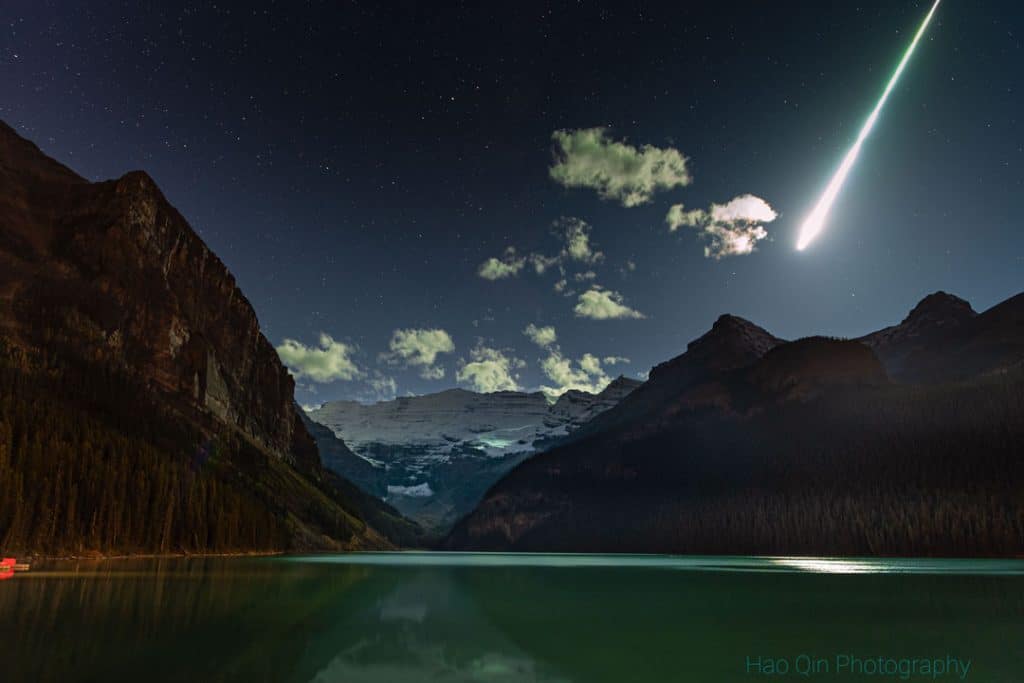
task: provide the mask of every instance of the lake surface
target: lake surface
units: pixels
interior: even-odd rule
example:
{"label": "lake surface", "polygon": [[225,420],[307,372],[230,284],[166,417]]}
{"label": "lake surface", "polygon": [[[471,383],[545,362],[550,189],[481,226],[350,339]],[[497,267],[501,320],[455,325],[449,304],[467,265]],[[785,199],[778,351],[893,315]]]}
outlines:
{"label": "lake surface", "polygon": [[295,681],[325,683],[486,682],[694,682],[799,680],[965,680],[989,683],[1024,681],[1024,561],[864,560],[651,557],[645,556],[370,553],[339,556],[122,560],[98,562],[49,562],[0,583],[0,681]]}

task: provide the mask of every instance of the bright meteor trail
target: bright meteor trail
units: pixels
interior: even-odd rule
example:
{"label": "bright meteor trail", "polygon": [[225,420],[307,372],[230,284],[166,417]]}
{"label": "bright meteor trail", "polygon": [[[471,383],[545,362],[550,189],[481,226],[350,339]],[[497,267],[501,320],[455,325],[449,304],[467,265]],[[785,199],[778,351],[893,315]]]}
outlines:
{"label": "bright meteor trail", "polygon": [[855,142],[848,152],[814,209],[802,225],[797,245],[797,250],[802,250],[822,231],[826,217],[860,151],[862,145],[875,124],[882,108],[909,60],[916,46],[927,27],[941,0],[936,0],[921,25],[891,78],[875,107],[864,124]]}

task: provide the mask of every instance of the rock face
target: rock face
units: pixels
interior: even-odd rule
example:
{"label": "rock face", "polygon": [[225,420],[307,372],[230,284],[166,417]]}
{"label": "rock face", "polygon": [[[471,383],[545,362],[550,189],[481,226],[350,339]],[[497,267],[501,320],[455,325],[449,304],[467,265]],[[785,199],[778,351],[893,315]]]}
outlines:
{"label": "rock face", "polygon": [[[254,310],[223,263],[207,247],[144,172],[131,172],[116,180],[91,183],[46,156],[36,147],[0,122],[0,338],[5,366],[23,378],[61,378],[57,388],[71,418],[76,410],[96,416],[127,415],[142,410],[142,405],[117,405],[117,397],[92,395],[86,377],[112,378],[138,396],[162,422],[138,437],[166,452],[196,448],[195,443],[210,440],[234,444],[223,452],[251,451],[254,458],[273,458],[302,475],[291,495],[304,486],[325,487],[316,446],[303,425],[293,397],[294,382],[260,329]],[[350,519],[355,526],[347,531],[367,537],[359,519]],[[305,539],[311,543],[328,530],[320,526]],[[269,491],[273,485],[248,482]],[[249,501],[249,493],[239,489],[237,494]],[[260,477],[254,469],[245,476]]]}
{"label": "rock face", "polygon": [[[1019,295],[977,316],[964,301],[942,294],[925,299],[902,324],[858,341],[813,337],[785,343],[746,321],[725,315],[682,355],[655,368],[645,384],[556,447],[521,464],[494,485],[473,512],[459,522],[444,543],[449,549],[786,555],[1014,555],[1024,541],[1017,519],[1024,511],[1019,493],[1024,483],[1024,466],[1019,446],[1024,440],[1024,295]],[[916,377],[916,387],[889,380],[893,369],[903,382]]]}
{"label": "rock face", "polygon": [[283,458],[306,467],[314,466],[313,454],[294,447],[297,417],[293,400],[294,382],[261,332],[255,313],[223,263],[210,251],[144,172],[132,172],[117,180],[91,184],[50,160],[0,123],[3,235],[0,245],[0,327],[11,343],[32,347],[47,346],[92,362],[117,366],[180,404],[210,413]]}
{"label": "rock face", "polygon": [[[329,428],[384,479],[382,496],[405,514],[429,527],[444,530],[473,506],[486,489],[500,476],[552,440],[564,437],[612,406],[641,384],[620,376],[597,395],[576,391],[567,392],[551,405],[542,393],[500,392],[484,394],[458,389],[366,405],[351,401],[332,401],[311,412],[308,418]],[[326,464],[345,476],[354,477],[357,465],[349,460],[333,462],[328,460]],[[359,475],[366,482],[371,477]]]}

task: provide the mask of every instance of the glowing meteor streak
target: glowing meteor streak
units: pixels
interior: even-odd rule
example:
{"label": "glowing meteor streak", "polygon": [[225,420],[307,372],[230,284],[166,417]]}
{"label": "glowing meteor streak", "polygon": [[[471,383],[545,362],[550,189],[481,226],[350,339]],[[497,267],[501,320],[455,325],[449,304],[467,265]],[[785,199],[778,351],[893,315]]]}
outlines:
{"label": "glowing meteor streak", "polygon": [[802,250],[822,231],[826,217],[860,151],[862,145],[875,124],[882,108],[909,60],[916,46],[926,29],[941,0],[936,0],[925,18],[887,85],[880,99],[864,124],[855,142],[846,155],[816,206],[802,225],[797,245],[797,250]]}

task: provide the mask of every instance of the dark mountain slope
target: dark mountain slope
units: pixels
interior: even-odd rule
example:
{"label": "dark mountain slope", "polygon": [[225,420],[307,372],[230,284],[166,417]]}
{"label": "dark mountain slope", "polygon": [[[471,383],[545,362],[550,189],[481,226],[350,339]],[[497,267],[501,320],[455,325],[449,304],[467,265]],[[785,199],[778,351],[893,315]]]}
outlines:
{"label": "dark mountain slope", "polygon": [[[774,346],[747,366],[705,373],[688,353],[672,362],[704,380],[684,382],[671,399],[595,435],[555,449],[520,465],[491,489],[476,510],[458,524],[445,545],[453,549],[744,554],[929,555],[1016,555],[1024,545],[1024,460],[1019,445],[1024,442],[1024,372],[987,373],[957,382],[912,386],[890,383],[879,360],[860,342],[812,338]],[[1014,300],[1009,301],[970,336],[986,351],[995,343],[1002,358],[1009,358],[1016,321]]]}
{"label": "dark mountain slope", "polygon": [[260,329],[254,312],[224,265],[205,245],[144,173],[132,172],[117,180],[90,183],[49,158],[0,122],[0,395],[5,403],[0,422],[0,543],[6,551],[65,552],[220,551],[379,547],[389,543],[361,519],[354,504],[322,470],[316,446],[303,425],[293,398],[293,381]]}
{"label": "dark mountain slope", "polygon": [[930,383],[963,379],[985,373],[1006,371],[1018,366],[1024,356],[1024,294],[1013,297],[980,314],[976,313],[966,301],[943,292],[938,292],[923,299],[900,324],[862,337],[860,341],[872,348],[886,366],[888,373],[896,380],[911,383]]}

